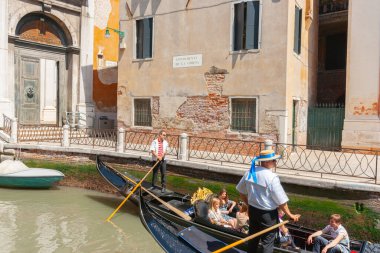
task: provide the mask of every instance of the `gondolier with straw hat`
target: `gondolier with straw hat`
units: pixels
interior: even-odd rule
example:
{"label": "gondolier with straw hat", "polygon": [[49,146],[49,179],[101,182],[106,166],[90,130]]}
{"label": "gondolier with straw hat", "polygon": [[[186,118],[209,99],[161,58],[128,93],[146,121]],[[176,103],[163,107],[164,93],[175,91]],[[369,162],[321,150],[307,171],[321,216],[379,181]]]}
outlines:
{"label": "gondolier with straw hat", "polygon": [[[294,221],[298,221],[301,215],[297,214],[292,214],[289,209],[287,203],[289,200],[281,184],[278,176],[271,170],[275,168],[277,159],[281,158],[280,154],[277,156],[273,150],[264,150],[259,153],[261,154],[252,160],[252,164],[250,170],[245,173],[236,187],[240,194],[241,198],[249,207],[248,213],[249,215],[249,234],[253,234],[270,227],[278,223],[278,208],[284,211],[288,218]],[[258,245],[261,239],[263,249],[262,253],[272,253],[274,244],[275,236],[278,230],[273,230],[249,241],[248,242],[248,253],[254,253],[258,252]],[[260,162],[260,166],[256,166],[256,161]]]}

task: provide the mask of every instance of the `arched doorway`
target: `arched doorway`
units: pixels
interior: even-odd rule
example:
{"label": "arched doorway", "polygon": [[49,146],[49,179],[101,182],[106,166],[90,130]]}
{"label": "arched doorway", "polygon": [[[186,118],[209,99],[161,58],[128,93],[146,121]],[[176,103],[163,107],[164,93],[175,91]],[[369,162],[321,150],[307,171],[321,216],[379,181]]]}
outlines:
{"label": "arched doorway", "polygon": [[29,124],[33,125],[48,124],[61,125],[61,119],[64,112],[67,111],[68,94],[67,75],[69,67],[67,63],[71,38],[62,22],[52,16],[48,16],[43,13],[30,13],[23,17],[16,26],[15,51],[15,111],[20,124]]}

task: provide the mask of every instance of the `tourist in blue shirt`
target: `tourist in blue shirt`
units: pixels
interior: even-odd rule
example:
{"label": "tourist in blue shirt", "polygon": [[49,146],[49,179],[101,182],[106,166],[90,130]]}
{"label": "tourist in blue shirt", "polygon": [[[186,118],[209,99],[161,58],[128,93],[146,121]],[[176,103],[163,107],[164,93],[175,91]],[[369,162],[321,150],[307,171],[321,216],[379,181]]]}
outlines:
{"label": "tourist in blue shirt", "polygon": [[[275,154],[274,150],[265,150],[260,152],[260,156],[253,158],[251,169],[247,171],[235,188],[240,192],[241,199],[249,206],[249,234],[254,234],[278,223],[278,213],[277,208],[281,209],[291,220],[298,221],[301,215],[297,214],[292,214],[289,209],[287,203],[289,199],[283,189],[278,176],[270,170],[276,167],[276,159],[279,159],[281,156]],[[248,253],[256,253],[258,249],[258,245],[261,239],[263,249],[262,253],[272,253],[277,229],[248,241]],[[261,166],[255,166],[255,161],[259,161]]]}

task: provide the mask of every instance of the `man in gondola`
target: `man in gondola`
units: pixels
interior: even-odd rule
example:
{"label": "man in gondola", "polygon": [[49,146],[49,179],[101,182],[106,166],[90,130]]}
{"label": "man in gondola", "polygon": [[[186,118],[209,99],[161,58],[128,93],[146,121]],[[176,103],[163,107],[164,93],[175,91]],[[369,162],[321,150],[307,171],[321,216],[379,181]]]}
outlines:
{"label": "man in gondola", "polygon": [[152,153],[153,166],[155,164],[158,159],[159,162],[153,170],[152,187],[155,188],[155,183],[157,179],[158,173],[158,169],[160,169],[161,176],[162,192],[166,192],[166,162],[165,157],[167,150],[169,146],[167,141],[165,139],[167,134],[164,130],[160,130],[158,136],[158,138],[153,140],[151,144],[150,150]]}
{"label": "man in gondola", "polygon": [[[278,208],[282,210],[291,220],[298,221],[301,215],[297,214],[292,214],[289,209],[287,203],[289,199],[283,189],[278,176],[272,172],[276,165],[276,160],[280,158],[281,156],[275,154],[274,150],[265,150],[259,153],[261,154],[253,159],[250,170],[246,172],[236,187],[240,194],[241,198],[249,207],[248,211],[249,219],[249,234],[253,234],[273,226],[278,223]],[[248,253],[254,253],[258,252],[258,245],[261,239],[263,253],[273,253],[274,242],[277,230],[273,230],[253,239],[248,242]],[[255,166],[255,161],[259,161],[261,166]]]}

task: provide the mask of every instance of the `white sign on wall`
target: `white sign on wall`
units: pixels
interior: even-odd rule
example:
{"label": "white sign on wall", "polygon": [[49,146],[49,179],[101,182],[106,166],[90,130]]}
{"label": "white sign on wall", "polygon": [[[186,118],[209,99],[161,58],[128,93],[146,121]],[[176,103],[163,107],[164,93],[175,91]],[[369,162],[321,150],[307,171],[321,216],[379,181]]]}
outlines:
{"label": "white sign on wall", "polygon": [[195,54],[197,55],[193,55],[175,56],[173,58],[173,68],[193,67],[198,66],[202,66],[202,54]]}

